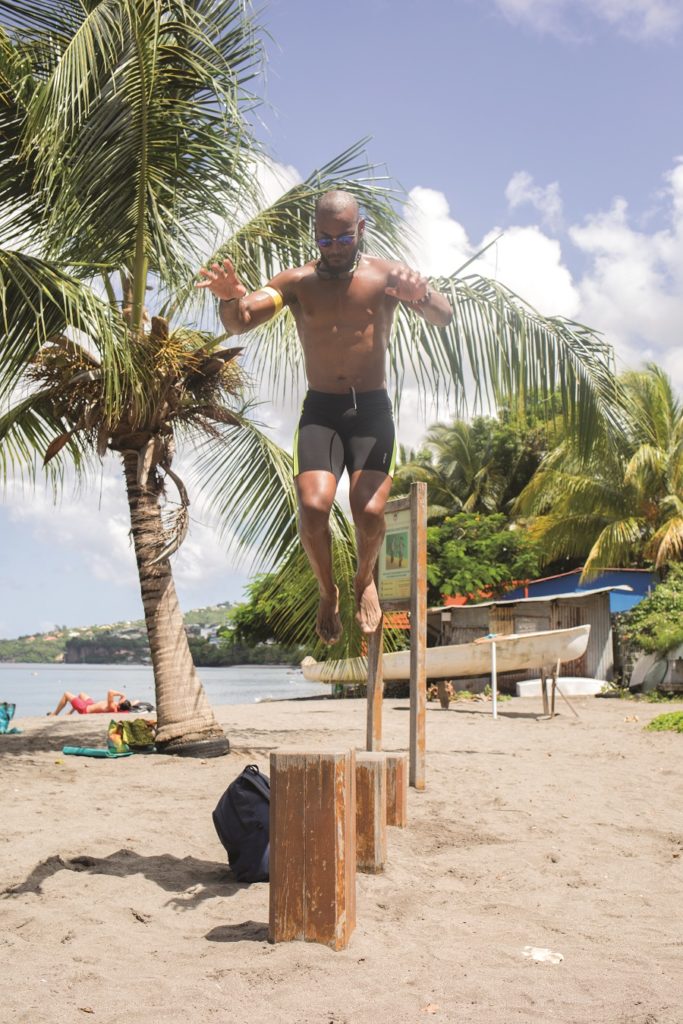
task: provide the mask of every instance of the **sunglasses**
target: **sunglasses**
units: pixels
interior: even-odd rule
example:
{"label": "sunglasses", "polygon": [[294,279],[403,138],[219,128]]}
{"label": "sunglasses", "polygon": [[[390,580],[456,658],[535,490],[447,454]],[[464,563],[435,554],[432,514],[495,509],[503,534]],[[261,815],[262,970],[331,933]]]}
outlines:
{"label": "sunglasses", "polygon": [[353,244],[356,240],[356,236],[355,232],[350,234],[343,234],[335,237],[317,238],[315,243],[321,248],[325,248],[329,247],[336,242],[343,246],[348,246]]}

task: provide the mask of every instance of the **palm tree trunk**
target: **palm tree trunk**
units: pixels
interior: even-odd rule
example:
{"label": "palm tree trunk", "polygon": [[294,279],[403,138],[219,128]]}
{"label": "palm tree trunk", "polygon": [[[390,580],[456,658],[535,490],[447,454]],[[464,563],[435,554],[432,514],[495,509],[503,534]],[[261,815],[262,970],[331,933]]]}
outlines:
{"label": "palm tree trunk", "polygon": [[147,486],[142,488],[137,481],[137,453],[127,452],[122,455],[124,466],[133,540],[136,556],[144,611],[154,674],[158,724],[156,744],[162,752],[208,756],[227,753],[230,745],[217,722],[193,663],[168,558],[152,564],[163,545],[163,525],[159,503],[160,485],[152,469]]}

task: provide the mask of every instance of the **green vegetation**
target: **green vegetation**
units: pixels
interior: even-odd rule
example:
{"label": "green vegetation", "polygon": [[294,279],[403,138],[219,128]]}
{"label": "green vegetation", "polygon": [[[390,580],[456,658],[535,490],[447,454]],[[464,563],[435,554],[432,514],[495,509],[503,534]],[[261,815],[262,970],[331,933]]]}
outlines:
{"label": "green vegetation", "polygon": [[428,603],[439,604],[443,595],[499,595],[518,581],[528,579],[538,574],[540,549],[525,529],[511,529],[507,519],[502,513],[484,515],[462,512],[446,518],[440,524],[428,526]]}
{"label": "green vegetation", "polygon": [[683,643],[683,564],[677,563],[670,566],[665,578],[648,597],[644,599],[630,611],[620,616],[619,627],[624,636],[636,647],[644,652],[664,654],[675,646]]}
{"label": "green vegetation", "polygon": [[644,728],[648,731],[671,731],[683,733],[683,711],[677,711],[659,715]]}
{"label": "green vegetation", "polygon": [[663,370],[651,363],[644,372],[628,372],[620,377],[614,413],[620,425],[616,433],[607,419],[596,423],[591,449],[587,453],[571,435],[549,453],[514,505],[514,515],[530,519],[530,529],[540,544],[545,564],[564,558],[584,563],[587,576],[607,567],[650,566],[660,569],[679,560],[683,555],[683,407]]}
{"label": "green vegetation", "polygon": [[189,642],[194,662],[197,667],[228,666],[246,664],[279,665],[299,665],[306,653],[305,648],[272,643],[260,643],[253,646],[227,639],[217,644],[212,644],[203,639],[190,638]]}
{"label": "green vegetation", "polygon": [[538,403],[529,402],[523,416],[513,416],[503,408],[496,417],[477,416],[470,422],[456,419],[450,424],[438,423],[430,427],[422,447],[416,452],[401,450],[401,459],[395,477],[392,495],[408,494],[412,482],[422,481],[427,482],[431,514],[452,514],[458,511],[485,513],[508,512],[511,502],[516,499],[533,475],[554,440],[558,440],[550,409],[542,418]]}
{"label": "green vegetation", "polygon": [[[0,641],[0,662],[48,663],[53,662],[100,664],[135,663],[149,663],[150,653],[146,635],[144,620],[119,622],[111,625],[73,628],[61,626],[46,634],[39,634]],[[232,606],[230,602],[189,611],[184,617],[185,629],[190,635],[199,628],[211,630],[229,625]]]}

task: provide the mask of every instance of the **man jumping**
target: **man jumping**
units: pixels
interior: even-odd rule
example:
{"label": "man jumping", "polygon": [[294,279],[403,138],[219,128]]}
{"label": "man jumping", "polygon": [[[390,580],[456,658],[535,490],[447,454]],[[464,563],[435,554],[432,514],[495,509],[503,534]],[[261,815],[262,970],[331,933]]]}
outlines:
{"label": "man jumping", "polygon": [[430,288],[427,279],[401,263],[364,255],[360,248],[365,228],[355,197],[341,190],[323,193],[315,207],[315,233],[320,256],[302,267],[281,271],[265,286],[248,295],[229,260],[200,271],[204,279],[197,287],[209,289],[220,300],[219,313],[226,330],[235,335],[257,328],[288,305],[294,317],[303,351],[308,388],[294,442],[294,471],[299,510],[299,535],[319,585],[320,597],[316,631],[324,642],[334,644],[342,634],[337,588],[333,578],[329,516],[344,467],[350,478],[349,499],[357,536],[358,562],[354,585],[359,626],[364,633],[374,633],[382,614],[372,574],[385,531],[384,510],[390,492],[395,460],[395,433],[391,403],[386,390],[385,359],[393,317],[399,301],[407,305],[428,322],[441,328],[449,323],[453,312],[446,297]]}

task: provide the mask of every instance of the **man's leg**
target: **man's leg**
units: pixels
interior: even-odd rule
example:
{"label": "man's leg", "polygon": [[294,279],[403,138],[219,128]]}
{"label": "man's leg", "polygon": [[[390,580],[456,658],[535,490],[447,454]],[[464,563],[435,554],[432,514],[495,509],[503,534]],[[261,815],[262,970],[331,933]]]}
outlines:
{"label": "man's leg", "polygon": [[357,571],[354,586],[358,611],[356,617],[363,633],[371,633],[375,631],[380,622],[381,610],[373,575],[376,562],[385,532],[384,510],[392,485],[392,478],[386,474],[376,470],[359,470],[351,473],[350,504],[356,530],[358,557]]}
{"label": "man's leg", "polygon": [[333,644],[341,637],[342,629],[338,604],[338,589],[334,583],[332,567],[331,538],[329,518],[337,487],[337,480],[332,472],[311,470],[300,473],[295,479],[299,508],[299,528],[300,538],[318,583],[320,594],[316,631],[324,643]]}

